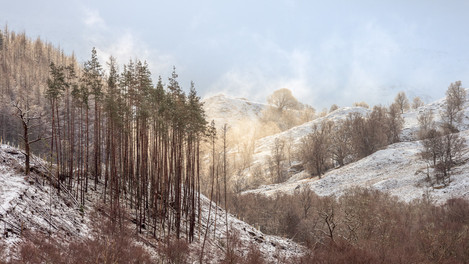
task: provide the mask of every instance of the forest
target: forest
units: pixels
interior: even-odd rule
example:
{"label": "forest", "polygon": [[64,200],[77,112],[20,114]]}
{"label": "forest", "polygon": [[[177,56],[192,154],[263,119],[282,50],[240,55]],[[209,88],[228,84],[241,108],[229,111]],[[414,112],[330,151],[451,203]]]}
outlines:
{"label": "forest", "polygon": [[150,71],[146,62],[130,60],[119,73],[115,58],[109,58],[106,69],[99,63],[96,50],[92,50],[90,59],[80,66],[75,59],[39,39],[32,41],[24,34],[17,34],[5,28],[0,34],[1,62],[1,114],[0,119],[1,141],[24,147],[26,159],[25,175],[31,170],[29,164],[32,153],[42,156],[50,162],[48,180],[61,192],[70,192],[83,207],[86,202],[85,196],[97,189],[98,182],[103,184],[101,201],[111,207],[109,217],[114,222],[122,221],[122,207],[130,210],[135,218],[135,226],[138,232],[145,228],[151,228],[153,235],[162,238],[173,234],[178,240],[182,235],[188,241],[193,241],[200,208],[200,143],[208,131],[201,102],[192,83],[187,95],[177,81],[178,76],[175,69],[165,85],[161,76],[154,86]]}

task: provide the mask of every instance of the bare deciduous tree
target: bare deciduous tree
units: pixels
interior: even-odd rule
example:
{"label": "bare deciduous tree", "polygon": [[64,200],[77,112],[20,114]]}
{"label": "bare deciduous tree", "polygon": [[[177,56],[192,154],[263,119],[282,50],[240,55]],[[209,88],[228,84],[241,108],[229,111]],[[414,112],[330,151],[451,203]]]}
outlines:
{"label": "bare deciduous tree", "polygon": [[305,168],[313,174],[318,175],[320,179],[321,177],[327,169],[331,167],[330,140],[330,134],[332,129],[333,123],[331,122],[323,121],[319,127],[316,123],[312,128],[312,132],[303,139],[300,149],[300,156]]}
{"label": "bare deciduous tree", "polygon": [[446,92],[446,102],[445,107],[441,115],[445,123],[446,128],[453,132],[457,131],[455,124],[461,122],[463,115],[462,111],[464,104],[466,101],[466,91],[462,86],[461,81],[456,81],[455,83],[451,83]]}
{"label": "bare deciduous tree", "polygon": [[303,105],[302,111],[300,113],[300,122],[303,123],[308,122],[314,119],[315,118],[316,110],[311,106],[307,105]]}
{"label": "bare deciduous tree", "polygon": [[318,215],[323,221],[323,228],[318,231],[322,232],[326,237],[329,237],[333,243],[335,240],[335,231],[338,223],[337,218],[338,218],[336,214],[336,206],[335,201],[331,198],[327,198],[321,202],[320,207],[318,210]]}
{"label": "bare deciduous tree", "polygon": [[271,149],[270,164],[271,162],[271,175],[274,182],[279,183],[284,181],[286,175],[285,174],[284,164],[286,159],[285,154],[285,143],[283,140],[276,138],[274,142],[274,144]]}
{"label": "bare deciduous tree", "polygon": [[406,96],[404,92],[399,92],[395,98],[394,102],[396,103],[400,110],[402,114],[403,113],[409,109],[410,105],[409,106],[409,101]]}
{"label": "bare deciduous tree", "polygon": [[419,125],[418,138],[420,139],[424,139],[426,138],[428,133],[431,129],[435,127],[433,111],[431,109],[427,109],[419,114],[417,118]]}
{"label": "bare deciduous tree", "polygon": [[389,143],[395,143],[400,141],[399,135],[402,130],[404,124],[404,120],[401,114],[399,107],[396,103],[394,103],[389,107],[388,114],[387,122],[388,134],[388,139]]}
{"label": "bare deciduous tree", "polygon": [[430,129],[427,133],[426,137],[423,141],[423,150],[421,153],[422,157],[428,161],[434,168],[435,176],[437,183],[442,183],[446,185],[450,182],[451,169],[460,163],[464,149],[466,145],[465,139],[460,137],[458,133],[451,133],[451,131],[443,128],[443,132],[438,131],[435,129]]}
{"label": "bare deciduous tree", "polygon": [[268,97],[267,100],[268,103],[274,106],[281,112],[286,109],[293,109],[297,108],[299,104],[297,99],[293,96],[291,91],[289,89],[285,88],[281,88],[281,89],[274,91],[273,94]]}
{"label": "bare deciduous tree", "polygon": [[43,116],[43,113],[36,108],[38,107],[30,107],[28,103],[16,101],[12,103],[14,110],[14,115],[20,119],[23,129],[23,134],[20,136],[24,144],[25,152],[24,151],[25,159],[25,174],[29,176],[30,168],[30,145],[37,142],[45,138],[40,135],[36,138],[32,140],[30,138],[31,134],[31,130],[36,127],[41,125],[40,120]]}
{"label": "bare deciduous tree", "polygon": [[457,111],[461,111],[463,108],[464,104],[466,101],[466,92],[462,85],[461,81],[456,81],[455,83],[451,83],[446,93],[447,98],[447,104],[451,104]]}
{"label": "bare deciduous tree", "polygon": [[437,160],[442,150],[441,133],[437,130],[434,127],[426,132],[425,138],[422,143],[424,148],[424,149],[421,153],[422,157],[432,163],[432,166],[436,166]]}
{"label": "bare deciduous tree", "polygon": [[355,102],[353,105],[353,106],[358,107],[362,107],[368,109],[369,109],[369,105],[365,102],[364,101],[360,102]]}
{"label": "bare deciduous tree", "polygon": [[301,187],[301,189],[294,193],[298,196],[301,207],[303,211],[303,217],[304,219],[308,218],[308,214],[313,205],[313,201],[314,193],[310,187],[306,185],[305,185]]}
{"label": "bare deciduous tree", "polygon": [[331,149],[332,158],[336,163],[337,165],[342,166],[345,164],[346,160],[351,154],[352,149],[351,142],[352,144],[351,125],[351,119],[347,119],[336,123],[335,129],[331,133],[331,146],[330,151]]}
{"label": "bare deciduous tree", "polygon": [[329,113],[334,111],[340,108],[339,107],[339,106],[335,104],[331,105],[331,106],[329,110]]}
{"label": "bare deciduous tree", "polygon": [[417,96],[413,98],[412,105],[412,109],[416,109],[424,105],[424,103],[420,97]]}
{"label": "bare deciduous tree", "polygon": [[435,168],[437,173],[437,180],[441,179],[442,183],[446,185],[450,183],[451,169],[460,163],[463,151],[466,145],[465,139],[460,137],[458,133],[445,133],[441,140],[443,149],[440,153],[439,161]]}
{"label": "bare deciduous tree", "polygon": [[375,152],[388,143],[386,123],[387,123],[386,110],[384,107],[379,106],[375,106],[372,112],[366,118],[361,116],[362,115],[356,114],[351,116],[352,128],[353,141],[352,144],[354,149],[354,153],[357,158],[362,158],[367,156]]}

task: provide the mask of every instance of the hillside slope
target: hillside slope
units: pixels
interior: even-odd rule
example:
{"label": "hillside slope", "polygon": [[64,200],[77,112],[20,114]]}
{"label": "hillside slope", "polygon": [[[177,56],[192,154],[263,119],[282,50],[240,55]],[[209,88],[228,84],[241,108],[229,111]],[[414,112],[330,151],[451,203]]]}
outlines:
{"label": "hillside slope", "polygon": [[259,120],[262,110],[268,106],[265,104],[248,101],[247,99],[239,98],[232,98],[222,94],[221,94],[210,97],[203,99],[205,114],[206,112],[206,118],[209,123],[214,120],[217,127],[221,127],[226,123],[231,125],[235,125],[237,123],[241,121],[252,121],[256,122]]}
{"label": "hillside slope", "polygon": [[[91,191],[88,200],[89,206],[82,208],[75,203],[74,199],[62,191],[58,196],[56,189],[48,184],[41,176],[34,172],[27,177],[22,174],[24,160],[24,156],[18,149],[2,144],[0,148],[0,219],[4,224],[0,225],[0,231],[10,249],[21,242],[25,231],[33,231],[43,233],[50,233],[56,240],[65,242],[92,236],[90,221],[87,214],[90,212],[96,197],[100,195],[99,184],[97,193]],[[211,252],[213,259],[208,262],[217,263],[224,255],[226,235],[226,223],[230,231],[230,235],[236,234],[240,242],[235,250],[241,255],[248,251],[252,244],[258,247],[264,258],[270,262],[299,255],[304,252],[304,248],[290,240],[274,236],[265,235],[255,228],[229,214],[227,224],[225,220],[225,211],[221,208],[212,203],[210,222],[207,221],[210,202],[205,196],[201,196],[202,209],[201,213],[201,228],[196,230],[204,230],[208,226],[210,230],[207,241],[206,250]],[[195,235],[200,239],[191,244],[194,254],[200,250],[205,232]],[[34,171],[40,172],[44,162],[36,158],[31,167]],[[151,254],[156,255],[156,248],[147,247]],[[199,256],[193,255],[190,259],[197,260]],[[147,239],[146,234],[140,234]]]}
{"label": "hillside slope", "polygon": [[[257,189],[244,192],[247,193],[259,193],[270,195],[280,192],[290,193],[304,185],[308,186],[319,195],[340,195],[348,189],[356,187],[363,187],[381,190],[397,196],[402,200],[409,201],[426,196],[440,203],[452,198],[459,197],[469,199],[469,147],[464,148],[462,160],[465,162],[452,170],[451,182],[448,187],[432,186],[426,181],[427,163],[421,158],[422,144],[417,139],[417,132],[419,128],[417,118],[419,114],[425,111],[432,110],[434,114],[434,120],[437,126],[442,123],[441,115],[445,102],[444,98],[403,114],[405,123],[400,137],[403,142],[393,144],[369,156],[340,168],[328,171],[321,179],[317,177],[310,178],[309,174],[304,171],[292,176],[289,181],[280,184],[264,185]],[[262,164],[269,153],[269,149],[273,143],[272,139],[265,138],[260,140],[254,161]],[[462,122],[458,126],[462,138],[469,143],[469,102],[465,102],[464,115]],[[294,141],[298,142],[301,137],[307,134],[308,129],[303,127],[312,124],[306,124],[282,133],[294,135]],[[330,114],[341,119],[348,112],[340,109]],[[281,133],[271,137],[282,137]],[[298,130],[305,133],[293,133]]]}
{"label": "hillside slope", "polygon": [[[1,232],[6,239],[7,243],[12,244],[18,243],[22,233],[30,231],[45,233],[50,233],[61,241],[74,237],[86,236],[90,232],[87,225],[88,219],[74,200],[64,192],[57,194],[56,189],[51,187],[46,180],[33,171],[29,176],[24,176],[23,171],[24,155],[17,149],[7,145],[0,145],[0,146],[0,219],[4,224],[0,225]],[[42,166],[41,161],[37,160],[32,162],[31,167],[35,172],[42,171]]]}
{"label": "hillside slope", "polygon": [[[446,100],[447,99],[443,98],[442,99],[435,101],[415,109],[406,112],[402,115],[405,122],[400,137],[402,141],[410,141],[417,140],[417,132],[419,128],[418,119],[418,115],[426,111],[432,111],[434,117],[434,121],[437,126],[441,125],[443,121],[441,117],[441,114],[443,111]],[[469,102],[466,102],[465,106],[463,110],[463,119],[461,123],[457,124],[457,128],[461,131],[469,130]],[[466,93],[469,93],[469,89],[466,89]]]}
{"label": "hillside slope", "polygon": [[272,147],[276,140],[281,140],[285,142],[289,142],[291,144],[296,145],[301,143],[302,138],[311,133],[313,125],[320,125],[324,121],[332,121],[337,122],[337,121],[346,119],[349,114],[354,113],[358,113],[364,116],[371,110],[361,107],[344,107],[336,110],[323,117],[319,118],[274,135],[265,137],[260,139],[255,142],[255,147],[253,159],[253,165],[265,163],[267,159],[271,152]]}
{"label": "hillside slope", "polygon": [[[254,190],[247,191],[244,193],[261,193],[267,195],[272,195],[278,192],[291,193],[303,186],[308,186],[317,194],[322,196],[331,195],[340,196],[344,191],[356,187],[370,188],[388,192],[399,197],[399,199],[406,201],[410,201],[414,199],[421,198],[426,195],[437,202],[441,203],[451,198],[459,197],[469,199],[469,165],[466,161],[464,164],[453,169],[451,179],[451,183],[446,188],[433,188],[426,180],[426,173],[427,163],[420,157],[421,143],[418,141],[397,143],[389,146],[385,149],[378,151],[367,157],[358,161],[328,172],[320,179],[316,177],[295,181],[278,184],[263,186]],[[469,141],[469,131],[463,131],[460,136]],[[467,148],[465,151],[464,160],[469,160],[469,153]]]}

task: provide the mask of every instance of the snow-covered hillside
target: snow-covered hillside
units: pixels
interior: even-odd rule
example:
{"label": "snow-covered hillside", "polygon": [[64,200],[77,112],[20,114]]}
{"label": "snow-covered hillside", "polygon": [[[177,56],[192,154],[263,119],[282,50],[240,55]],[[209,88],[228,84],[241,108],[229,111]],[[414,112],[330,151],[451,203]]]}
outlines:
{"label": "snow-covered hillside", "polygon": [[[273,135],[264,137],[259,139],[254,142],[254,149],[252,155],[252,161],[249,167],[243,171],[243,172],[233,176],[231,180],[233,182],[239,181],[249,183],[247,182],[258,181],[254,179],[253,171],[262,170],[264,175],[269,174],[269,158],[271,155],[273,146],[278,139],[289,146],[292,155],[298,145],[301,144],[301,140],[311,132],[314,125],[319,125],[324,121],[333,121],[335,122],[346,119],[349,114],[356,113],[366,116],[371,110],[361,107],[343,107],[332,112],[323,117],[318,118],[287,130]],[[303,174],[298,174],[291,178],[291,180],[296,179],[301,179],[308,176]],[[231,149],[230,154],[236,154],[236,149]],[[293,160],[293,164],[297,164],[297,161]],[[254,170],[250,169],[252,168],[257,168]]]}
{"label": "snow-covered hillside", "polygon": [[[58,241],[67,241],[92,235],[89,218],[86,213],[91,211],[92,202],[99,199],[99,191],[93,194],[91,189],[88,199],[88,206],[81,208],[72,197],[63,192],[58,196],[56,189],[48,184],[40,175],[42,171],[47,169],[45,163],[36,157],[31,165],[33,172],[28,176],[23,175],[24,156],[19,150],[7,145],[0,145],[0,222],[0,231],[9,247],[16,245],[21,241],[22,233],[29,231],[38,231],[44,233],[50,232]],[[228,213],[228,227],[231,234],[236,233],[241,243],[236,250],[241,255],[247,251],[251,245],[257,246],[264,257],[269,262],[277,262],[284,258],[300,255],[304,252],[304,248],[290,240],[278,237],[265,235],[255,228]],[[214,255],[208,263],[216,263],[223,257],[226,235],[225,211],[221,208],[212,203],[210,222],[207,221],[210,201],[203,195],[201,199],[202,205],[201,226],[210,228],[206,248]],[[204,232],[195,235],[200,239],[195,241],[191,246],[196,253],[202,243],[205,228],[195,228]],[[154,248],[147,249],[155,252]],[[98,184],[98,190],[102,188]],[[192,258],[197,259],[198,255]]]}
{"label": "snow-covered hillside", "polygon": [[[446,188],[433,188],[426,180],[426,174],[427,164],[420,156],[421,145],[419,141],[412,142],[403,142],[394,144],[367,157],[338,169],[332,170],[323,175],[321,179],[317,177],[278,184],[262,186],[261,188],[244,192],[247,193],[261,193],[267,195],[271,195],[279,192],[292,193],[304,185],[309,186],[317,194],[322,196],[331,195],[335,195],[339,196],[348,189],[359,187],[371,188],[387,192],[397,196],[402,200],[409,201],[428,195],[437,202],[443,202],[450,198],[459,197],[469,199],[469,164],[467,163],[452,170],[451,183]],[[461,132],[461,137],[465,138],[469,143],[469,131]],[[469,159],[469,154],[467,150],[464,159]]]}
{"label": "snow-covered hillside", "polygon": [[38,160],[33,160],[31,167],[33,171],[28,177],[23,174],[24,156],[18,149],[5,145],[0,145],[0,219],[3,223],[0,226],[1,232],[6,240],[10,245],[18,242],[22,233],[30,231],[39,231],[45,233],[49,232],[58,239],[66,239],[72,237],[78,237],[88,235],[89,231],[87,226],[88,218],[83,215],[81,210],[72,197],[63,192],[59,196],[55,190],[51,188],[48,182],[36,173],[44,170],[44,163]]}
{"label": "snow-covered hillside", "polygon": [[292,128],[283,132],[274,135],[261,138],[255,142],[255,148],[253,158],[253,165],[258,164],[262,164],[266,162],[267,158],[271,153],[272,146],[273,146],[276,140],[281,140],[295,145],[300,143],[302,138],[311,133],[313,125],[320,125],[324,121],[332,121],[337,122],[337,121],[346,119],[347,116],[352,113],[358,113],[364,116],[371,110],[361,107],[344,107],[336,110],[323,117],[322,117]]}
{"label": "snow-covered hillside", "polygon": [[226,123],[233,125],[241,121],[258,121],[262,110],[268,105],[249,101],[243,98],[231,98],[222,94],[203,99],[205,113],[207,121],[211,122],[211,120],[214,120],[217,127],[221,127]]}
{"label": "snow-covered hillside", "polygon": [[[417,118],[419,114],[430,109],[434,112],[434,120],[438,126],[442,122],[440,114],[443,110],[445,98],[421,107],[415,110],[411,110],[403,114],[405,123],[401,136],[403,142],[394,144],[367,157],[346,166],[328,172],[320,179],[316,177],[310,179],[308,173],[302,172],[292,176],[290,180],[282,184],[264,185],[257,189],[244,192],[247,193],[260,193],[270,195],[279,192],[291,193],[302,186],[307,185],[319,195],[339,195],[348,189],[356,187],[366,187],[385,191],[397,196],[402,200],[409,201],[427,195],[438,202],[442,202],[454,197],[469,198],[469,148],[465,148],[463,158],[466,162],[462,165],[453,169],[450,184],[443,188],[434,188],[425,180],[426,176],[427,164],[420,156],[422,148],[421,142],[417,140],[416,134],[419,128]],[[256,144],[256,150],[254,162],[262,163],[268,155],[275,138],[293,138],[293,142],[299,142],[300,138],[309,132],[308,128],[315,122],[319,122],[322,120],[316,120],[301,126],[296,127],[277,135],[260,139]],[[469,144],[469,101],[465,106],[463,121],[458,126],[461,135]],[[323,118],[339,119],[344,117],[353,109],[340,109]],[[362,114],[367,113],[363,109]]]}
{"label": "snow-covered hillside", "polygon": [[[416,109],[413,109],[403,114],[404,119],[405,121],[403,129],[400,137],[402,141],[408,141],[417,140],[416,134],[419,128],[418,120],[417,119],[420,114],[426,111],[432,111],[434,116],[434,120],[437,125],[441,125],[442,121],[441,114],[443,111],[446,101],[445,97],[441,99],[436,101],[420,107]],[[469,129],[469,102],[466,102],[464,110],[464,114],[463,119],[461,123],[456,126],[460,131],[464,131]],[[469,93],[469,90],[465,91]]]}

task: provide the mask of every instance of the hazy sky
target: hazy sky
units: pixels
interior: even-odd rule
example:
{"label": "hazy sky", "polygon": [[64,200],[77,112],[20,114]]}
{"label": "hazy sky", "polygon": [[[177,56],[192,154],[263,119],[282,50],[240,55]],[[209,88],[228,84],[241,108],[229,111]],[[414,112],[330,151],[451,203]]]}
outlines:
{"label": "hazy sky", "polygon": [[0,22],[15,31],[25,32],[32,38],[39,37],[61,47],[68,55],[74,51],[81,63],[89,58],[92,46],[96,47],[103,64],[111,54],[124,64],[131,58],[147,60],[155,77],[161,74],[166,81],[172,66],[176,66],[182,86],[188,88],[191,80],[195,82],[198,92],[202,96],[223,92],[236,97],[243,97],[262,102],[274,90],[286,87],[301,101],[320,109],[335,103],[341,106],[349,106],[358,101],[365,101],[371,104],[389,104],[399,91],[405,91],[410,98],[418,94],[428,101],[442,97],[450,83],[460,79],[466,88],[469,81],[469,1],[434,0],[376,1],[306,1],[283,0],[255,1],[176,1],[108,1],[51,0],[43,1],[1,0]]}

